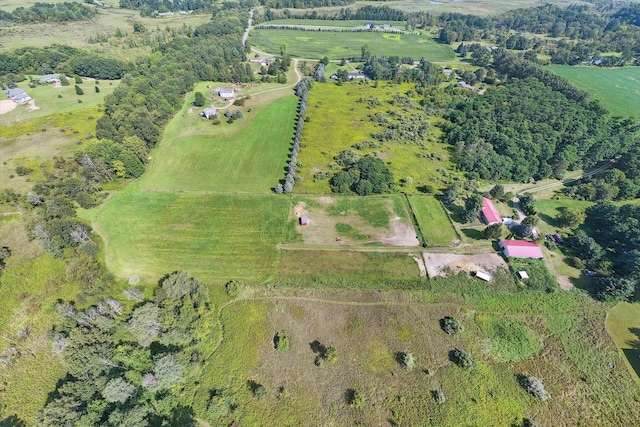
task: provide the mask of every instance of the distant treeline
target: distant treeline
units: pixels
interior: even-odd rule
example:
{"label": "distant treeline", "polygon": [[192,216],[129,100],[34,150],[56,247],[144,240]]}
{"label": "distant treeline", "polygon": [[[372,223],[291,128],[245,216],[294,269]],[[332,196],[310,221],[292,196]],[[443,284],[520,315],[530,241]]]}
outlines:
{"label": "distant treeline", "polygon": [[[299,19],[397,21],[406,21],[407,30],[418,28],[439,31],[439,40],[444,43],[483,40],[509,49],[522,50],[532,50],[550,55],[552,63],[573,65],[589,61],[604,66],[616,66],[628,64],[640,50],[640,5],[630,5],[604,13],[586,5],[573,5],[563,8],[548,4],[538,7],[512,10],[496,16],[484,17],[454,13],[435,15],[425,12],[407,13],[386,7],[366,6],[356,10],[342,9],[332,14],[321,15],[314,11],[296,15],[287,10],[283,12],[267,9],[260,18],[266,21],[280,18]],[[601,56],[601,52],[619,52],[621,57]]]}
{"label": "distant treeline", "polygon": [[65,2],[56,4],[42,3],[36,3],[32,6],[27,8],[23,7],[19,7],[11,12],[0,10],[0,21],[9,21],[17,23],[25,24],[47,22],[65,22],[91,19],[98,14],[96,10],[75,2]]}
{"label": "distant treeline", "polygon": [[44,47],[29,47],[16,49],[11,53],[0,53],[0,76],[8,76],[12,80],[11,75],[32,74],[45,74],[55,72],[70,75],[77,74],[81,76],[99,79],[120,79],[127,70],[127,65],[122,61],[116,59],[104,58],[76,48],[57,44]]}
{"label": "distant treeline", "polygon": [[260,4],[268,8],[274,8],[278,9],[291,8],[296,9],[313,8],[335,6],[340,6],[349,5],[355,3],[355,0],[260,0]]}
{"label": "distant treeline", "polygon": [[210,0],[163,0],[119,0],[119,7],[125,9],[130,9],[139,10],[146,13],[147,15],[156,12],[168,12],[189,11],[204,12],[213,10],[213,2]]}

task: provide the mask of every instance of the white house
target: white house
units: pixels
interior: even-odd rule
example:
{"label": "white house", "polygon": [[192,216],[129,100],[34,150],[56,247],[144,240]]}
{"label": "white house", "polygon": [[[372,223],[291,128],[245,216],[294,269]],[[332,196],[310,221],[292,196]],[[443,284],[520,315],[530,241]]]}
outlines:
{"label": "white house", "polygon": [[217,110],[214,108],[206,108],[201,112],[201,116],[208,120],[209,118],[213,116],[214,118],[217,114]]}
{"label": "white house", "polygon": [[31,100],[31,97],[23,90],[19,88],[14,88],[10,89],[4,90],[4,92],[9,98],[10,99],[16,103],[19,104],[25,103]]}
{"label": "white house", "polygon": [[234,89],[232,88],[222,88],[218,90],[218,95],[226,100],[234,97]]}

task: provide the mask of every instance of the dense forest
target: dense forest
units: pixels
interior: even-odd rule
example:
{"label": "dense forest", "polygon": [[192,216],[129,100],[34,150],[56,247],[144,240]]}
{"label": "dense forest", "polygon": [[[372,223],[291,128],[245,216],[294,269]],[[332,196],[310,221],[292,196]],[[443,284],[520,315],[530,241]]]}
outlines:
{"label": "dense forest", "polygon": [[51,330],[55,353],[63,355],[69,373],[59,384],[40,416],[39,425],[60,427],[65,426],[90,425],[140,427],[150,425],[190,425],[194,422],[192,409],[181,405],[180,393],[188,379],[196,378],[203,359],[198,345],[202,339],[211,339],[213,322],[207,316],[212,313],[204,285],[184,272],[176,272],[163,278],[152,300],[145,300],[141,291],[135,287],[128,290],[125,295],[136,305],[129,313],[125,306],[117,300],[107,299],[94,306],[79,311],[72,303],[62,302],[56,306],[65,321]]}
{"label": "dense forest", "polygon": [[636,140],[633,136],[636,126],[631,122],[616,118],[610,118],[597,102],[584,103],[571,100],[531,76],[525,79],[513,79],[494,88],[489,88],[485,94],[457,104],[446,116],[449,123],[443,126],[445,133],[444,139],[454,147],[454,155],[460,169],[467,171],[472,178],[526,182],[531,179],[560,178],[566,170],[588,167],[627,151]]}
{"label": "dense forest", "polygon": [[88,20],[97,15],[96,9],[90,8],[79,3],[75,2],[53,3],[36,3],[32,6],[27,8],[21,6],[10,12],[4,10],[0,10],[0,21],[8,21],[16,23],[25,24],[48,22],[64,22],[84,20]]}

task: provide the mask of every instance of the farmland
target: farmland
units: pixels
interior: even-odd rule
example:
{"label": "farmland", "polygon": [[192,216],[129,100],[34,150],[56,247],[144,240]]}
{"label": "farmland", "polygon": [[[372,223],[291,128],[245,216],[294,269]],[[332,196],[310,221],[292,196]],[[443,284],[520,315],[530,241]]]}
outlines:
{"label": "farmland", "polygon": [[457,234],[451,223],[447,214],[439,201],[431,196],[411,196],[409,200],[421,231],[427,244],[431,246],[451,246],[454,240],[457,239]]}
{"label": "farmland", "polygon": [[[367,85],[353,83],[340,86],[328,84],[317,84],[310,90],[307,114],[308,118],[302,140],[303,146],[298,157],[302,166],[299,174],[300,180],[295,190],[302,193],[325,194],[330,193],[329,182],[325,179],[315,179],[317,173],[333,171],[337,167],[335,158],[344,150],[357,151],[358,155],[372,154],[384,160],[388,165],[396,180],[404,179],[407,184],[405,188],[405,192],[416,192],[425,185],[435,189],[444,187],[442,170],[451,168],[446,146],[436,142],[439,130],[430,125],[426,141],[421,142],[391,141],[371,144],[371,134],[383,129],[370,118],[376,113],[384,113],[393,108],[389,104],[395,95],[401,96],[411,89],[410,85],[395,85],[391,83],[381,83],[378,88]],[[354,150],[354,145],[360,143],[359,148]],[[412,113],[421,114],[416,108]],[[397,113],[403,110],[396,106]]]}
{"label": "farmland", "polygon": [[325,56],[334,59],[361,57],[361,47],[366,44],[373,55],[384,55],[391,52],[399,56],[409,56],[417,60],[423,57],[430,62],[450,61],[456,57],[450,46],[436,43],[431,37],[412,34],[399,34],[368,32],[328,32],[281,30],[264,30],[260,29],[250,32],[249,41],[252,45],[268,52],[278,52],[283,42],[287,45],[288,53],[294,56],[306,58],[319,59]]}
{"label": "farmland", "polygon": [[631,116],[640,117],[640,71],[635,67],[613,68],[560,66],[550,66],[550,70],[567,79],[579,88],[588,92],[591,98],[597,100],[614,115],[625,117]]}

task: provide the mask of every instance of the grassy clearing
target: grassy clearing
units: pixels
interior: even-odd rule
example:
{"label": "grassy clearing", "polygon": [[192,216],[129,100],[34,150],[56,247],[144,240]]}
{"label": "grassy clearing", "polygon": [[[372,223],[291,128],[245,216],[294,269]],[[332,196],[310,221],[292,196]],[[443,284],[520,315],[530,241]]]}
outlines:
{"label": "grassy clearing", "polygon": [[312,283],[346,283],[363,282],[375,284],[386,280],[397,279],[417,278],[419,273],[416,262],[405,253],[363,252],[346,251],[309,251],[283,250],[279,267],[279,280],[284,283],[299,282],[315,287]]}
{"label": "grassy clearing", "polygon": [[[440,130],[434,126],[430,127],[425,141],[412,143],[404,141],[392,141],[381,143],[375,148],[353,148],[354,144],[373,140],[370,134],[384,130],[370,119],[369,115],[380,113],[387,114],[387,110],[393,110],[402,115],[408,114],[404,109],[388,104],[395,94],[404,95],[413,88],[409,84],[397,85],[390,83],[380,83],[378,88],[361,84],[353,83],[340,86],[332,84],[315,84],[310,92],[306,116],[310,119],[305,125],[303,134],[302,147],[297,160],[303,165],[298,175],[300,181],[295,188],[296,193],[327,194],[331,192],[328,180],[315,180],[314,176],[319,172],[334,172],[339,169],[334,159],[342,150],[352,150],[363,156],[368,154],[377,156],[385,161],[397,180],[403,179],[412,183],[405,186],[403,190],[408,193],[416,193],[418,189],[428,185],[437,190],[445,185],[442,170],[451,169],[446,145],[437,143]],[[380,101],[380,105],[375,107],[365,101],[369,99]],[[412,114],[420,114],[422,110],[408,110]]]}
{"label": "grassy clearing", "polygon": [[449,45],[439,44],[430,37],[413,34],[396,34],[372,32],[317,32],[286,30],[252,30],[249,36],[249,42],[253,45],[268,52],[279,52],[280,47],[283,43],[287,43],[289,55],[300,57],[319,59],[326,56],[330,59],[337,59],[361,56],[361,47],[367,43],[372,54],[383,56],[387,55],[410,56],[417,60],[423,57],[429,61],[434,62],[449,61],[455,59],[455,53]]}
{"label": "grassy clearing", "polygon": [[625,364],[636,383],[640,386],[640,304],[632,304],[625,302],[621,302],[609,311],[606,320],[606,328],[621,354]]}
{"label": "grassy clearing", "polygon": [[635,67],[614,68],[551,66],[550,70],[572,82],[576,86],[588,92],[591,98],[597,100],[614,115],[626,117],[631,116],[640,117],[640,71]]}
{"label": "grassy clearing", "polygon": [[[91,44],[87,41],[98,34],[106,34],[113,35],[118,28],[125,33],[133,33],[133,23],[140,23],[147,27],[151,34],[156,27],[179,27],[184,24],[193,27],[203,24],[211,20],[211,14],[180,16],[161,18],[141,17],[138,11],[115,8],[100,10],[100,14],[91,21],[81,21],[61,23],[50,23],[4,26],[0,31],[1,40],[0,51],[6,52],[18,48],[33,46],[42,47],[56,43],[89,50],[101,55],[126,60],[134,60],[139,57],[151,53],[151,49],[143,46],[133,47],[128,44],[108,43],[97,43]],[[1,8],[14,9],[3,2]]]}
{"label": "grassy clearing", "polygon": [[503,318],[491,315],[479,315],[475,319],[476,323],[485,335],[489,338],[489,342],[488,346],[490,354],[498,361],[503,362],[515,362],[523,360],[532,359],[539,354],[543,348],[540,337],[532,330],[524,325],[516,321],[508,321]]}
{"label": "grassy clearing", "polygon": [[97,228],[106,241],[105,258],[110,269],[120,276],[128,277],[134,273],[153,281],[168,272],[180,269],[185,270],[204,281],[247,280],[265,280],[275,274],[279,254],[274,246],[282,240],[289,201],[287,197],[272,195],[235,195],[155,192],[139,191],[134,185],[108,200],[95,218]]}
{"label": "grassy clearing", "polygon": [[[152,165],[140,182],[140,190],[238,192],[255,192],[268,193],[284,177],[287,154],[290,146],[296,112],[297,100],[294,96],[288,96],[277,100],[263,108],[244,109],[244,117],[230,125],[226,123],[216,126],[200,117],[198,108],[190,114],[188,101],[167,127],[162,141],[154,152]],[[240,107],[232,107],[233,112]]]}
{"label": "grassy clearing", "polygon": [[[518,320],[498,313],[483,314],[488,337],[474,322],[474,315],[445,302],[440,304],[421,304],[415,295],[395,293],[317,292],[279,289],[278,294],[266,295],[263,301],[239,301],[223,310],[224,340],[216,354],[208,362],[203,383],[212,388],[227,387],[233,391],[239,408],[233,415],[236,422],[248,425],[258,424],[266,416],[276,425],[381,425],[391,421],[399,425],[421,425],[425,423],[442,426],[467,425],[519,425],[526,416],[539,422],[553,419],[559,425],[618,425],[639,421],[640,413],[631,379],[625,369],[603,369],[601,360],[620,361],[613,344],[605,340],[602,312],[518,316]],[[526,372],[541,378],[552,397],[549,402],[537,402],[518,385],[517,376]],[[486,338],[500,341],[520,357],[509,363],[500,363],[484,353]],[[465,349],[477,360],[477,370],[465,371],[451,364],[447,352],[455,347]],[[447,335],[439,328],[439,319],[450,314],[465,324],[465,333],[454,336]],[[337,362],[319,367],[314,364],[318,345],[335,346],[338,356]],[[291,342],[288,352],[277,352],[273,345],[273,333],[284,328]],[[362,409],[349,408],[345,395],[349,387],[363,393],[366,398]],[[411,352],[417,361],[417,367],[409,372],[397,362],[399,352]],[[265,398],[257,399],[249,392],[251,381],[263,385],[267,392]],[[436,390],[443,391],[447,401],[437,405],[431,393]],[[500,327],[509,325],[510,331]]]}
{"label": "grassy clearing", "polygon": [[[73,82],[68,86],[42,85],[35,88],[29,88],[27,81],[19,83],[17,86],[26,91],[34,101],[35,105],[38,109],[33,110],[26,104],[18,105],[15,109],[8,113],[0,115],[0,125],[8,125],[18,121],[30,120],[35,118],[73,111],[86,109],[102,104],[105,96],[111,94],[120,81],[101,81],[97,86],[94,79],[84,79],[82,84],[78,85],[83,89],[84,94],[80,96],[76,94]],[[94,92],[96,86],[100,89],[99,93]]]}
{"label": "grassy clearing", "polygon": [[449,218],[441,203],[434,196],[410,196],[409,202],[414,213],[421,231],[428,245],[435,246],[451,246],[453,240],[457,239],[457,234],[451,223]]}
{"label": "grassy clearing", "polygon": [[[536,209],[540,218],[545,223],[538,226],[543,233],[554,232],[559,229],[559,227],[556,221],[556,217],[566,208],[570,208],[583,211],[594,204],[593,202],[570,199],[559,199],[555,200],[536,200]],[[544,227],[546,223],[548,227]]]}
{"label": "grassy clearing", "polygon": [[[337,21],[337,20],[305,19],[279,19],[266,22],[264,25],[285,25],[309,27],[311,28],[316,27],[332,27],[355,28],[359,27],[364,28],[364,20],[343,20]],[[389,24],[397,28],[404,29],[406,24],[404,21],[381,21],[377,24]]]}
{"label": "grassy clearing", "polygon": [[[0,125],[0,180],[3,187],[10,187],[18,191],[28,192],[35,182],[43,178],[45,170],[52,171],[53,167],[52,159],[57,156],[65,157],[73,153],[82,140],[92,138],[96,120],[103,114],[98,106],[90,108],[71,111],[14,123],[9,125]],[[24,166],[30,168],[32,172],[24,176],[17,175],[15,171],[17,166]]]}

